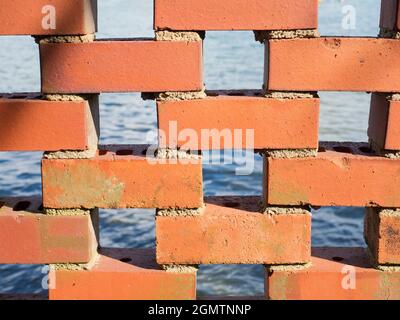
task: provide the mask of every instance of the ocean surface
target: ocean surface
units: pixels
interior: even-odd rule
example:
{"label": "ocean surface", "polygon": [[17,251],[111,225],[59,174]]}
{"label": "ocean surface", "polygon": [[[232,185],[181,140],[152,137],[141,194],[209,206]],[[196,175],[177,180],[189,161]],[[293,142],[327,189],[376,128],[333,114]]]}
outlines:
{"label": "ocean surface", "polygon": [[[205,42],[205,80],[207,89],[261,89],[263,76],[263,46],[254,41],[252,32],[208,32]],[[140,94],[103,94],[101,98],[101,144],[132,144],[145,142],[156,126],[156,113],[154,101],[141,101]],[[320,93],[321,107],[320,141],[367,141],[367,129],[370,95],[366,93],[333,93]],[[40,73],[38,49],[31,37],[0,37],[0,92],[40,92]],[[325,0],[320,3],[320,34],[328,36],[376,36],[378,32],[380,0],[357,0],[351,1]],[[99,29],[98,38],[117,38],[152,37],[152,0],[99,0]],[[107,247],[154,247],[154,210],[101,210],[101,245]],[[312,241],[314,246],[364,246],[362,231],[363,208],[322,208],[313,212],[313,228]],[[217,266],[201,266],[198,275],[198,295],[263,295],[263,266]],[[41,153],[0,153],[0,196],[13,196],[41,194],[40,162]],[[235,176],[235,170],[241,164],[209,164],[204,166],[204,187],[206,195],[260,195],[262,188],[262,173],[261,158],[256,155],[255,172],[248,176]],[[42,292],[41,284],[45,270],[42,266],[22,266],[6,265],[0,267],[0,293],[19,292]],[[350,9],[355,11],[355,29],[343,27],[344,10]],[[207,155],[215,163],[232,160],[230,155]]]}

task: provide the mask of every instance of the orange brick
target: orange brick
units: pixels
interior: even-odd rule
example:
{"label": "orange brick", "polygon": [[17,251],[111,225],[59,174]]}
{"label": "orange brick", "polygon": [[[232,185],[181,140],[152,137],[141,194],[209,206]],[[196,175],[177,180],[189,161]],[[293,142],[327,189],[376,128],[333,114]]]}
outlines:
{"label": "orange brick", "polygon": [[196,273],[179,273],[162,271],[155,261],[155,255],[153,249],[102,249],[100,259],[91,270],[74,271],[64,270],[52,270],[49,277],[51,288],[49,292],[49,296],[51,300],[196,300]]}
{"label": "orange brick", "polygon": [[41,204],[41,198],[0,198],[0,264],[37,264],[60,263],[88,263],[96,253],[97,243],[95,232],[96,227],[89,214],[87,215],[65,216],[53,216],[42,214],[40,210]]}
{"label": "orange brick", "polygon": [[296,213],[278,214],[267,214],[261,213],[261,202],[259,197],[211,197],[206,199],[206,207],[200,216],[157,216],[156,223],[157,253],[157,263],[162,264],[273,264],[308,263],[310,258],[311,226],[311,215],[308,211],[299,209]]}
{"label": "orange brick", "polygon": [[377,148],[384,150],[400,150],[400,101],[388,99],[388,94],[376,94],[372,94],[370,114],[368,134],[369,138]]}
{"label": "orange brick", "polygon": [[146,157],[147,146],[106,146],[99,156],[89,159],[43,159],[42,164],[43,197],[44,207],[49,208],[173,208],[196,208],[202,206],[203,201],[202,186],[202,171],[201,160],[196,159],[184,160],[158,160],[152,157]]}
{"label": "orange brick", "polygon": [[154,41],[150,40],[122,41],[99,41],[88,43],[48,43],[40,45],[41,68],[42,78],[42,91],[48,93],[85,93],[108,92],[124,92],[197,91],[203,89],[202,68],[202,42],[166,41]]}
{"label": "orange brick", "polygon": [[400,92],[400,66],[397,62],[400,58],[400,42],[393,39],[349,38],[314,38],[311,39],[270,40],[266,47],[266,53],[269,64],[266,74],[266,81],[265,86],[270,90],[293,91],[362,91],[385,92]]}
{"label": "orange brick", "polygon": [[[207,99],[175,101],[161,101],[157,102],[159,128],[164,134],[160,136],[160,145],[173,148],[177,146],[193,150],[232,149],[287,149],[318,148],[319,99],[273,99],[262,97],[260,91],[240,91],[236,92],[209,92]],[[196,135],[192,139],[192,133]]]}
{"label": "orange brick", "polygon": [[[84,150],[88,149],[90,143],[91,135],[97,135],[93,132],[96,120],[92,115],[88,101],[47,101],[35,99],[35,95],[0,95],[0,126],[2,129],[0,136],[0,151],[46,151],[69,150]],[[98,108],[98,106],[93,106],[93,108]]]}
{"label": "orange brick", "polygon": [[377,264],[382,265],[400,265],[400,211],[387,209],[373,208],[366,208],[365,227],[365,239]]}
{"label": "orange brick", "polygon": [[[94,33],[96,30],[97,1],[93,0],[37,0],[28,2],[25,0],[2,0],[0,15],[0,35],[80,35]],[[54,9],[55,26],[48,27],[48,21],[49,13],[53,13]],[[53,7],[49,10],[49,6]]]}
{"label": "orange brick", "polygon": [[295,29],[316,29],[318,26],[318,0],[304,0],[295,2],[288,0],[254,0],[250,2],[239,0],[220,1],[210,0],[155,0],[155,18],[154,27],[156,30],[161,29],[176,30],[180,31],[185,30],[268,30]]}
{"label": "orange brick", "polygon": [[317,206],[365,206],[400,207],[400,197],[398,191],[398,186],[400,182],[400,161],[372,155],[366,144],[359,144],[357,148],[350,144],[324,145],[325,151],[319,153],[317,157],[285,159],[269,158],[265,159],[265,192],[266,202],[272,205],[302,205],[309,204]]}
{"label": "orange brick", "polygon": [[290,270],[283,268],[272,269],[267,276],[266,283],[266,297],[272,300],[396,300],[400,299],[400,272],[385,272],[372,268],[364,248],[313,248],[312,267],[301,270]]}
{"label": "orange brick", "polygon": [[400,10],[398,0],[382,0],[381,3],[381,10],[380,27],[387,30],[399,30],[400,28]]}

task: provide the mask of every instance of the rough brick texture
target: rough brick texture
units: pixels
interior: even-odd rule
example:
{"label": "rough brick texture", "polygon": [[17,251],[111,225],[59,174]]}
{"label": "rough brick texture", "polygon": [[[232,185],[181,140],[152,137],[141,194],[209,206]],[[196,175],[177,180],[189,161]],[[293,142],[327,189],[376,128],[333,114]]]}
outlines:
{"label": "rough brick texture", "polygon": [[400,30],[400,9],[398,0],[382,0],[381,3],[381,12],[380,27],[389,30]]}
{"label": "rough brick texture", "polygon": [[308,211],[300,210],[296,213],[280,214],[267,214],[261,213],[261,197],[211,197],[205,199],[206,207],[200,216],[158,216],[156,220],[157,258],[159,264],[278,264],[305,263],[309,262],[310,256],[311,226],[311,215]]}
{"label": "rough brick texture", "polygon": [[365,238],[375,262],[380,265],[400,265],[400,211],[387,209],[375,208],[366,208],[365,227]]}
{"label": "rough brick texture", "polygon": [[[70,216],[51,216],[41,213],[41,198],[0,198],[0,263],[5,264],[37,264],[60,263],[87,263],[96,255],[97,241],[95,233],[96,226],[90,215]],[[97,214],[93,211],[92,215]]]}
{"label": "rough brick texture", "polygon": [[263,30],[296,29],[316,29],[318,25],[318,0],[303,0],[299,1],[281,0],[255,0],[251,1],[231,0],[155,0],[155,17],[154,28],[159,29],[176,30],[180,31],[185,30]]}
{"label": "rough brick texture", "polygon": [[[97,0],[40,0],[30,1],[28,5],[27,0],[2,0],[0,15],[0,35],[82,35],[96,32]],[[54,11],[55,25],[49,25],[49,14],[53,14]]]}
{"label": "rough brick texture", "polygon": [[49,294],[51,300],[192,300],[196,299],[196,273],[176,273],[163,271],[155,262],[155,255],[153,249],[102,249],[100,258],[94,267],[89,270],[52,270],[49,277],[51,288]]}
{"label": "rough brick texture", "polygon": [[158,125],[163,133],[160,137],[160,145],[174,148],[178,146],[184,149],[197,150],[234,149],[287,149],[318,148],[319,100],[318,98],[304,99],[276,99],[261,97],[261,91],[238,91],[236,92],[209,92],[208,98],[196,100],[162,101],[157,102],[158,112]]}
{"label": "rough brick texture", "polygon": [[272,300],[396,300],[400,299],[400,271],[385,272],[372,268],[364,248],[317,248],[313,250],[312,265],[310,268],[299,270],[292,270],[283,268],[270,270],[266,280],[266,297]]}
{"label": "rough brick texture", "polygon": [[150,92],[173,91],[198,91],[203,88],[202,69],[202,42],[136,40],[132,41],[100,41],[85,43],[46,43],[40,45],[41,68],[42,78],[42,91],[48,93],[85,93],[108,92]]}
{"label": "rough brick texture", "polygon": [[395,92],[400,91],[400,66],[397,62],[400,58],[400,42],[393,39],[349,38],[316,38],[312,39],[270,40],[266,47],[266,53],[267,65],[265,85],[269,90],[296,91],[362,91],[385,92]]}
{"label": "rough brick texture", "polygon": [[172,160],[158,160],[153,157],[146,157],[147,146],[134,146],[104,147],[100,154],[91,159],[43,159],[42,164],[43,196],[43,203],[45,208],[159,208],[197,208],[202,206],[202,171],[201,160],[196,159]]}
{"label": "rough brick texture", "polygon": [[398,192],[398,186],[400,182],[400,161],[375,156],[369,153],[369,147],[365,144],[354,146],[350,144],[325,145],[323,152],[319,152],[318,156],[310,158],[278,159],[269,158],[265,159],[265,198],[267,203],[273,205],[300,205],[309,204],[317,206],[367,206],[400,207],[400,198]]}

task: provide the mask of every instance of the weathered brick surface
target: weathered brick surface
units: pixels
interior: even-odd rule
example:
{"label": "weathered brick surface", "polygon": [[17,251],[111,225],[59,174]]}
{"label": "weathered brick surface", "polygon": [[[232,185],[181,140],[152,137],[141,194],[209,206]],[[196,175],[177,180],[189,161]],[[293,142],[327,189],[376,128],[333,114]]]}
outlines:
{"label": "weathered brick surface", "polygon": [[86,93],[109,92],[151,92],[174,91],[200,91],[203,87],[202,64],[202,41],[191,42],[181,41],[154,41],[150,40],[104,41],[98,41],[86,43],[44,43],[40,45],[41,68],[42,78],[42,91],[48,93]]}
{"label": "weathered brick surface", "polygon": [[49,277],[51,289],[49,291],[50,300],[192,300],[196,299],[196,273],[176,273],[163,271],[155,262],[155,255],[153,249],[102,249],[100,258],[94,267],[89,270],[77,270],[73,271],[65,270],[52,270]]}
{"label": "weathered brick surface", "polygon": [[310,256],[311,226],[311,214],[307,211],[299,209],[296,213],[280,214],[271,214],[261,213],[261,197],[211,197],[205,199],[206,206],[201,215],[195,216],[158,216],[156,220],[157,260],[159,264],[276,264],[305,263],[309,262]]}
{"label": "weathered brick surface", "polygon": [[180,31],[185,30],[266,30],[293,29],[316,29],[318,26],[318,0],[303,0],[294,2],[289,0],[272,0],[268,1],[258,0],[249,1],[233,0],[222,0],[218,1],[212,0],[155,0],[155,15],[154,28],[159,29],[176,30]]}
{"label": "weathered brick surface", "polygon": [[44,207],[49,208],[180,208],[198,208],[203,204],[202,181],[202,171],[201,160],[196,159],[176,160],[164,160],[145,156],[149,146],[141,146],[105,146],[96,157],[89,159],[43,159],[42,164],[43,198]]}
{"label": "weathered brick surface", "polygon": [[262,97],[260,91],[247,91],[221,92],[208,92],[209,96],[205,99],[173,101],[161,101],[157,102],[158,112],[158,125],[163,133],[160,137],[160,146],[179,147],[192,150],[239,149],[294,149],[311,148],[316,149],[318,146],[319,98],[275,99]]}
{"label": "weathered brick surface", "polygon": [[[40,210],[41,204],[41,198],[0,198],[0,263],[5,264],[37,264],[60,263],[87,263],[96,255],[97,240],[95,234],[96,227],[90,215],[70,216],[51,216],[43,214]],[[93,219],[96,213],[92,212]]]}
{"label": "weathered brick surface", "polygon": [[292,270],[283,268],[270,270],[266,277],[266,297],[272,300],[396,300],[400,299],[400,271],[384,272],[373,268],[369,262],[368,257],[364,248],[313,248],[312,267],[300,270]]}

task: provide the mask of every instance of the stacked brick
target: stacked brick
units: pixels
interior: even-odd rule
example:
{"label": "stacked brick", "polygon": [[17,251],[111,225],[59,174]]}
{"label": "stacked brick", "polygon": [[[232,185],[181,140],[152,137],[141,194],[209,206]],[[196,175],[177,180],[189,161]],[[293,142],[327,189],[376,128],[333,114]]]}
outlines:
{"label": "stacked brick", "polygon": [[[196,299],[196,275],[199,264],[265,264],[265,299],[400,299],[400,202],[397,187],[400,181],[399,142],[397,137],[400,71],[395,62],[400,52],[398,2],[384,0],[382,7],[381,36],[375,39],[351,38],[321,38],[317,32],[318,0],[256,0],[251,1],[231,0],[228,7],[224,1],[202,0],[155,0],[155,39],[96,40],[96,1],[83,0],[65,1],[37,1],[26,11],[24,1],[6,0],[4,5],[0,35],[34,35],[40,51],[42,93],[0,96],[0,124],[6,127],[15,118],[19,119],[0,139],[0,151],[44,151],[42,163],[42,198],[0,198],[0,263],[51,264],[49,299]],[[204,87],[202,49],[205,32],[213,30],[250,30],[265,46],[265,81],[263,90],[206,91]],[[100,136],[98,95],[106,92],[142,92],[143,98],[156,100],[160,133],[158,146],[138,145],[98,146]],[[264,194],[259,197],[203,197],[201,151],[249,148],[246,133],[252,129],[254,139],[250,147],[264,156]],[[370,143],[318,143],[319,101],[317,91],[373,91],[369,132]],[[99,247],[98,208],[156,208],[156,250]],[[311,208],[321,206],[366,206],[365,237],[369,248],[311,248]],[[242,131],[240,144],[228,139],[200,139],[202,129]],[[190,140],[170,134],[170,123],[175,123],[177,132],[190,128],[200,138]],[[43,15],[55,11],[58,25],[51,29],[51,21],[43,26]]]}

